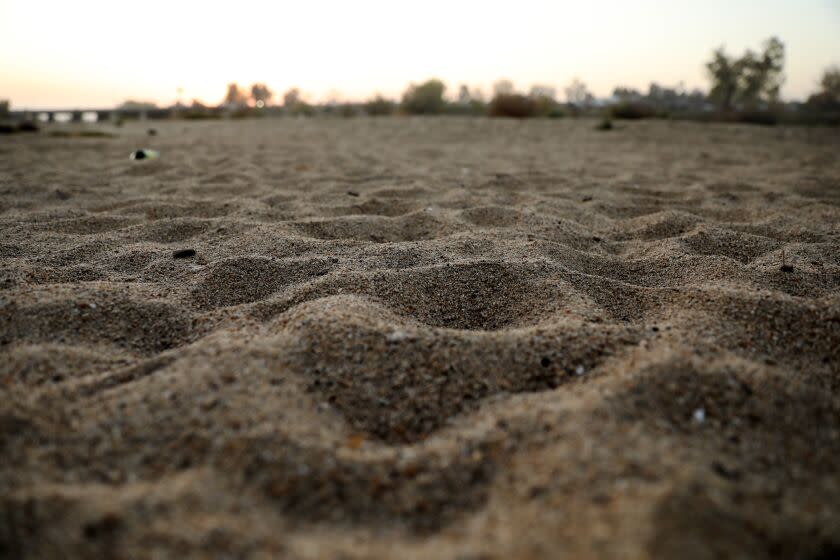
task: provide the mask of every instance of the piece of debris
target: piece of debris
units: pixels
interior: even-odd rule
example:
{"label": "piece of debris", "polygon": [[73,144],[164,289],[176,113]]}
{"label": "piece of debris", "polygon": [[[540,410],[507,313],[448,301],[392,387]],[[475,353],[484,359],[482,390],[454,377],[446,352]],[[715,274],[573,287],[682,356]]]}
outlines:
{"label": "piece of debris", "polygon": [[157,134],[157,130],[154,128],[150,128],[147,132],[148,136],[156,136]]}
{"label": "piece of debris", "polygon": [[587,195],[582,197],[582,202],[588,202],[593,200],[593,197],[589,195]]}
{"label": "piece of debris", "polygon": [[782,250],[782,264],[780,268],[781,271],[786,272],[791,272],[794,270],[793,266],[786,263],[786,257],[785,252],[786,251]]}
{"label": "piece of debris", "polygon": [[354,191],[347,191],[347,195],[354,197],[359,197],[359,193]]}
{"label": "piece of debris", "polygon": [[575,370],[575,374],[579,376],[581,376],[585,373],[585,369],[583,365],[578,365]]}
{"label": "piece of debris", "polygon": [[130,154],[130,159],[134,160],[155,159],[159,157],[160,155],[158,151],[149,149],[141,149],[135,151]]}
{"label": "piece of debris", "polygon": [[196,255],[196,251],[193,249],[180,249],[182,250],[177,250],[173,252],[173,257],[177,259],[182,258],[187,258],[192,257]]}
{"label": "piece of debris", "polygon": [[740,473],[738,470],[730,468],[719,462],[716,461],[712,463],[712,469],[715,473],[723,478],[731,480],[739,480],[741,477]]}
{"label": "piece of debris", "polygon": [[692,417],[693,421],[698,424],[703,424],[705,420],[706,416],[705,409],[703,408],[699,408],[694,410]]}

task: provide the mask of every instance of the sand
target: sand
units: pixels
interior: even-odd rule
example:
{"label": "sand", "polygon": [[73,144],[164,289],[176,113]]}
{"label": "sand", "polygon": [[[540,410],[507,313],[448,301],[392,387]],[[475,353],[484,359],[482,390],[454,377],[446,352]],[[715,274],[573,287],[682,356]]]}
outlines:
{"label": "sand", "polygon": [[[601,133],[590,120],[518,121],[458,118],[128,123],[110,138],[41,134],[0,137],[0,556],[19,558],[89,557],[418,558],[696,558],[731,557],[829,558],[840,550],[840,131],[640,121]],[[130,161],[131,150],[159,149],[158,160]]]}

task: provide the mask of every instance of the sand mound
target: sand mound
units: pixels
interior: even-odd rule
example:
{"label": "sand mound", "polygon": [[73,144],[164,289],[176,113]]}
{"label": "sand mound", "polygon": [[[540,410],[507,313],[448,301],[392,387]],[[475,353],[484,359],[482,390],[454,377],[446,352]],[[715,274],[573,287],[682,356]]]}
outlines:
{"label": "sand mound", "polygon": [[375,119],[161,123],[154,141],[161,160],[132,163],[124,155],[149,140],[143,127],[129,124],[107,143],[31,136],[4,144],[0,225],[0,555],[18,558],[203,556],[472,558],[543,557],[831,557],[840,551],[840,221],[838,132],[642,122],[601,134],[587,122],[393,118]]}

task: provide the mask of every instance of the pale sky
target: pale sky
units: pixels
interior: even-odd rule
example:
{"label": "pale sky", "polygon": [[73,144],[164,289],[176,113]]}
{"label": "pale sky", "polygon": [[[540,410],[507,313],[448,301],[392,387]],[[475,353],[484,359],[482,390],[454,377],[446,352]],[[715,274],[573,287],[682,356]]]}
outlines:
{"label": "pale sky", "polygon": [[609,95],[616,84],[646,89],[649,82],[707,88],[703,65],[714,48],[723,44],[734,55],[749,47],[757,50],[768,36],[778,35],[787,47],[785,98],[803,98],[815,90],[823,68],[840,62],[840,0],[781,0],[629,1],[573,2],[529,0],[486,1],[430,0],[399,1],[349,0],[203,2],[186,0],[54,0],[0,0],[0,98],[10,98],[13,108],[107,108],[130,98],[169,104],[176,100],[178,88],[183,88],[182,100],[220,101],[230,80],[246,87],[256,81],[265,82],[278,94],[293,86],[300,87],[311,101],[323,101],[337,92],[340,99],[362,100],[377,92],[396,97],[411,83],[435,76],[445,81],[452,96],[462,82],[489,92],[494,81],[505,77],[524,90],[537,83],[556,87],[559,94],[574,77],[580,77],[598,97]]}

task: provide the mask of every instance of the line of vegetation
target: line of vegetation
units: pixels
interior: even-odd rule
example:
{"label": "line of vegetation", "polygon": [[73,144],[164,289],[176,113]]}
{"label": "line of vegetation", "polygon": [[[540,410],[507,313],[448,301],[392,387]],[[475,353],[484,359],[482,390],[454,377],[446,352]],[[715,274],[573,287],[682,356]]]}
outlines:
{"label": "line of vegetation", "polygon": [[[780,90],[784,80],[785,46],[779,39],[772,37],[766,41],[758,52],[748,49],[740,56],[731,56],[722,47],[713,51],[705,67],[710,86],[708,93],[698,89],[687,91],[682,86],[668,87],[652,82],[645,93],[629,87],[616,87],[609,98],[598,100],[581,80],[575,79],[564,89],[565,101],[559,101],[555,87],[535,84],[528,92],[518,91],[510,80],[500,80],[494,84],[491,97],[487,100],[482,91],[462,84],[455,95],[447,97],[447,85],[437,78],[410,84],[398,101],[379,94],[362,103],[332,102],[311,104],[298,88],[292,88],[279,97],[264,83],[256,83],[246,89],[235,83],[228,84],[224,99],[218,106],[208,106],[195,99],[190,105],[179,104],[162,110],[150,102],[129,101],[118,107],[119,119],[139,118],[143,115],[153,118],[174,117],[192,120],[202,119],[243,118],[279,115],[294,116],[330,115],[343,117],[405,115],[462,115],[519,118],[582,116],[601,117],[606,121],[663,118],[770,125],[779,123],[840,125],[840,66],[825,69],[817,91],[804,102],[785,102],[780,99]],[[0,102],[0,121],[9,114],[9,102]]]}

